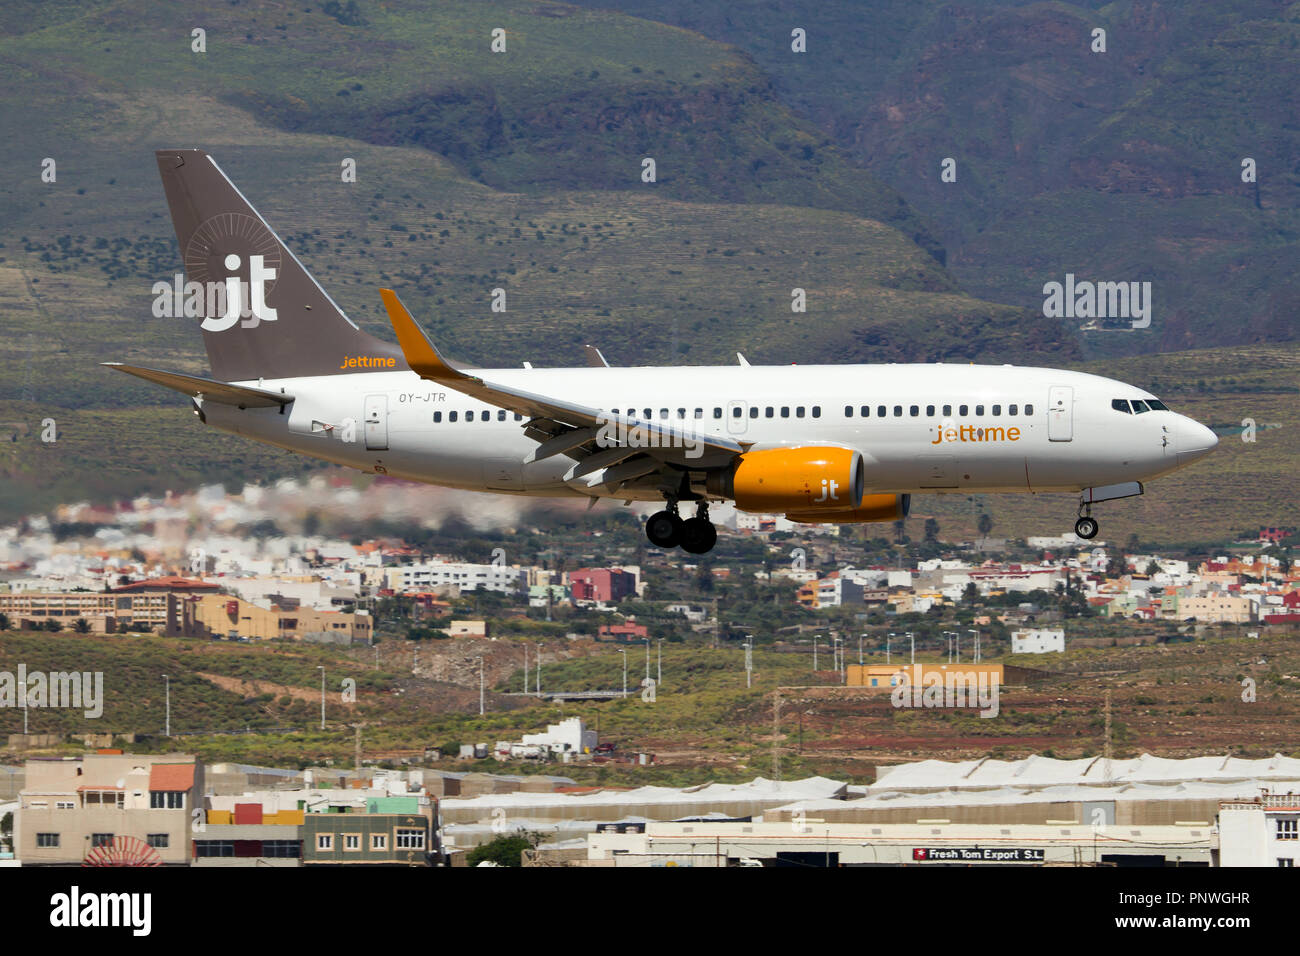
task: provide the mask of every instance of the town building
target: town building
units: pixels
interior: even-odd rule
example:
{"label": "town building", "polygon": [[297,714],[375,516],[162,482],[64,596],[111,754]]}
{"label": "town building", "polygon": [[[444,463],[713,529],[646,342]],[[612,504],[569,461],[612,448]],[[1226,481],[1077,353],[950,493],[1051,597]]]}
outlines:
{"label": "town building", "polygon": [[1300,794],[1265,793],[1254,799],[1226,801],[1220,804],[1218,819],[1221,849],[1220,866],[1294,868],[1300,859]]}
{"label": "town building", "polygon": [[103,864],[126,860],[138,864],[186,865],[189,861],[193,811],[202,806],[203,764],[190,755],[137,755],[117,753],[31,759],[26,762],[25,779],[15,823],[15,843],[22,866]]}
{"label": "town building", "polygon": [[1063,653],[1065,649],[1065,635],[1063,629],[1036,628],[1015,630],[1010,633],[1012,654],[1031,653],[1035,654],[1048,653]]}
{"label": "town building", "polygon": [[584,568],[568,573],[568,582],[574,601],[582,601],[604,603],[614,603],[636,594],[637,576],[622,568]]}
{"label": "town building", "polygon": [[193,631],[197,636],[228,640],[323,639],[333,643],[370,643],[373,631],[372,619],[368,611],[319,611],[303,607],[292,601],[263,607],[232,595],[206,594],[192,597]]}
{"label": "town building", "polygon": [[513,595],[525,593],[527,574],[519,568],[498,564],[432,562],[406,565],[385,569],[386,587],[396,593],[417,590],[455,596],[468,591],[484,590]]}

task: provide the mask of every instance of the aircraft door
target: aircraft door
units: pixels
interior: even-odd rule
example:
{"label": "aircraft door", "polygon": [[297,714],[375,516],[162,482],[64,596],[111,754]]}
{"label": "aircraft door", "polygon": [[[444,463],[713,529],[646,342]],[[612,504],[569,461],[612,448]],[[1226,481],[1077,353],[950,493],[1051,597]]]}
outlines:
{"label": "aircraft door", "polygon": [[1053,386],[1049,388],[1048,429],[1049,441],[1060,442],[1072,440],[1073,397],[1073,388],[1066,386]]}
{"label": "aircraft door", "polygon": [[367,450],[388,450],[388,406],[386,394],[372,394],[365,397],[364,412],[365,442]]}

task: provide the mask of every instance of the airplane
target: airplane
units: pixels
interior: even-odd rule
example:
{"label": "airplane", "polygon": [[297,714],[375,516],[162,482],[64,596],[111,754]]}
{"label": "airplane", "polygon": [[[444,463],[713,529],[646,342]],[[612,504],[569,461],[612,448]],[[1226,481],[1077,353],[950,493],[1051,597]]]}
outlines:
{"label": "airplane", "polygon": [[975,364],[750,365],[739,352],[734,367],[611,367],[600,350],[589,346],[581,368],[467,368],[448,362],[391,289],[379,290],[398,342],[392,345],[363,331],[349,319],[207,153],[198,149],[165,149],[155,153],[188,281],[154,285],[159,304],[199,319],[213,378],[118,363],[104,364],[190,396],[196,416],[209,427],[373,474],[489,493],[664,503],[645,523],[646,536],[656,546],[706,554],[718,539],[708,508],[727,500],[744,512],[780,514],[805,523],[893,522],[908,516],[912,495],[955,493],[1078,493],[1077,536],[1088,540],[1098,533],[1093,504],[1145,493],[1144,483],[1200,460],[1218,445],[1214,432],[1138,387],[1100,376],[1058,369]]}

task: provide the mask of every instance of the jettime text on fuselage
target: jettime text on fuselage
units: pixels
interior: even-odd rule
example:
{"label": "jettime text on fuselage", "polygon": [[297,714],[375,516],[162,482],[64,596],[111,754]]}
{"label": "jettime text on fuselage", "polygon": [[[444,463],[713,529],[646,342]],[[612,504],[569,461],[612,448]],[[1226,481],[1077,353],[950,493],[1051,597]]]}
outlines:
{"label": "jettime text on fuselage", "polygon": [[937,429],[936,436],[930,443],[937,445],[944,443],[980,443],[1010,441],[1019,441],[1021,437],[1021,430],[1018,426],[1005,427],[1001,426],[943,425]]}

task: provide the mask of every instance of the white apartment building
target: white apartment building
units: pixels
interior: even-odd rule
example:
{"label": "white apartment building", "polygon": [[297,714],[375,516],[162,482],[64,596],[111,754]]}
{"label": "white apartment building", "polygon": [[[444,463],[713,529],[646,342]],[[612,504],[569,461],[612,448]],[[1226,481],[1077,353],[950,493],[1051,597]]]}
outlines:
{"label": "white apartment building", "polygon": [[510,594],[520,593],[525,588],[526,574],[521,568],[492,564],[446,563],[426,563],[401,566],[387,569],[384,576],[388,587],[395,592],[416,591],[435,591],[456,589],[460,591],[487,590]]}
{"label": "white apartment building", "polygon": [[1224,802],[1220,804],[1219,819],[1220,867],[1295,867],[1300,856],[1300,794],[1265,794],[1255,800]]}

